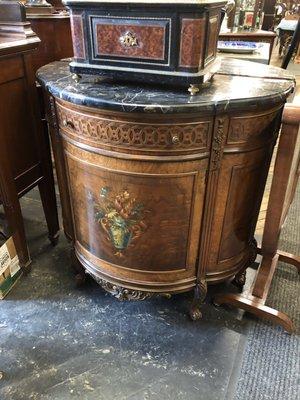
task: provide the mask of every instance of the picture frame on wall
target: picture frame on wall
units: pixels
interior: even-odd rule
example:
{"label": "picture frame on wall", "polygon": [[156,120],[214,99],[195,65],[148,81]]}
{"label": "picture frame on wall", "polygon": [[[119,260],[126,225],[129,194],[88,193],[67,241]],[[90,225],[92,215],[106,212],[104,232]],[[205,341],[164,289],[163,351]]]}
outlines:
{"label": "picture frame on wall", "polygon": [[244,27],[248,27],[251,28],[253,24],[254,12],[252,11],[245,11],[244,22]]}

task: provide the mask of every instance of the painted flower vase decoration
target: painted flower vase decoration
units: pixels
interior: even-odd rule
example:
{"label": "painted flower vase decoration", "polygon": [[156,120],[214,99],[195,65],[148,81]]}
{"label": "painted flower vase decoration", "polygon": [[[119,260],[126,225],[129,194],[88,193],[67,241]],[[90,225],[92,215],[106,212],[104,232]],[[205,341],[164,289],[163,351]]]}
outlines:
{"label": "painted flower vase decoration", "polygon": [[124,188],[121,192],[115,193],[110,188],[106,186],[101,188],[98,201],[93,200],[96,221],[101,225],[101,227],[106,234],[107,240],[112,244],[116,251],[114,255],[123,256],[123,252],[130,246],[146,231],[147,227],[145,220],[145,214],[150,211],[144,209],[144,205],[131,196],[128,190]]}

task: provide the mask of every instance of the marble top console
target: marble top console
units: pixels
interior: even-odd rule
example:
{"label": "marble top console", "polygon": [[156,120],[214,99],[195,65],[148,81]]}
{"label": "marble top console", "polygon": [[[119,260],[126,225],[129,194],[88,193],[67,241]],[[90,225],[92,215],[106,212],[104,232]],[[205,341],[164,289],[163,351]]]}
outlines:
{"label": "marble top console", "polygon": [[38,80],[45,89],[48,100],[47,115],[54,152],[63,207],[65,232],[72,242],[76,261],[77,279],[83,281],[87,272],[106,290],[119,299],[139,300],[193,290],[194,296],[189,315],[194,319],[201,317],[200,306],[205,298],[208,284],[231,281],[241,288],[245,282],[246,270],[256,258],[257,251],[254,233],[272,154],[279,130],[284,103],[295,87],[294,77],[284,70],[259,64],[223,58],[211,82],[201,86],[199,93],[192,96],[183,89],[176,89],[158,85],[123,83],[101,76],[83,75],[79,82],[75,81],[69,69],[69,60],[49,64],[38,71]]}

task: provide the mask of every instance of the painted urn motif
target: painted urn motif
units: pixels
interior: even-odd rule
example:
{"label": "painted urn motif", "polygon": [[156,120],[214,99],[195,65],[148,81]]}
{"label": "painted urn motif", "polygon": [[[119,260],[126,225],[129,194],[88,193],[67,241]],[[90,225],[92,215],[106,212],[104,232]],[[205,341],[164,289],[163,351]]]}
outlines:
{"label": "painted urn motif", "polygon": [[126,249],[134,244],[134,242],[147,230],[147,225],[145,221],[145,214],[149,212],[149,211],[145,209],[143,204],[132,197],[128,190],[124,188],[121,192],[115,193],[110,188],[106,186],[101,188],[98,201],[93,198],[93,203],[96,221],[99,223],[103,231],[106,235],[107,240],[111,243],[116,251],[115,255],[121,257]]}

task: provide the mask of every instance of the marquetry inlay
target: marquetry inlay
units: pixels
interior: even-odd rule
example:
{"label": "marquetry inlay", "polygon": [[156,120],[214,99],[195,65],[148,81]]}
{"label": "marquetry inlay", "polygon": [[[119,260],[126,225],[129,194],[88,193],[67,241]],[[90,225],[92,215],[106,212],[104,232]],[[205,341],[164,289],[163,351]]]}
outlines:
{"label": "marquetry inlay", "polygon": [[91,116],[77,113],[58,106],[58,114],[60,127],[75,136],[93,142],[93,144],[116,145],[123,147],[162,149],[172,147],[180,149],[204,149],[208,146],[211,127],[211,121],[201,121],[191,123],[175,124],[156,124],[136,123],[98,118]]}

